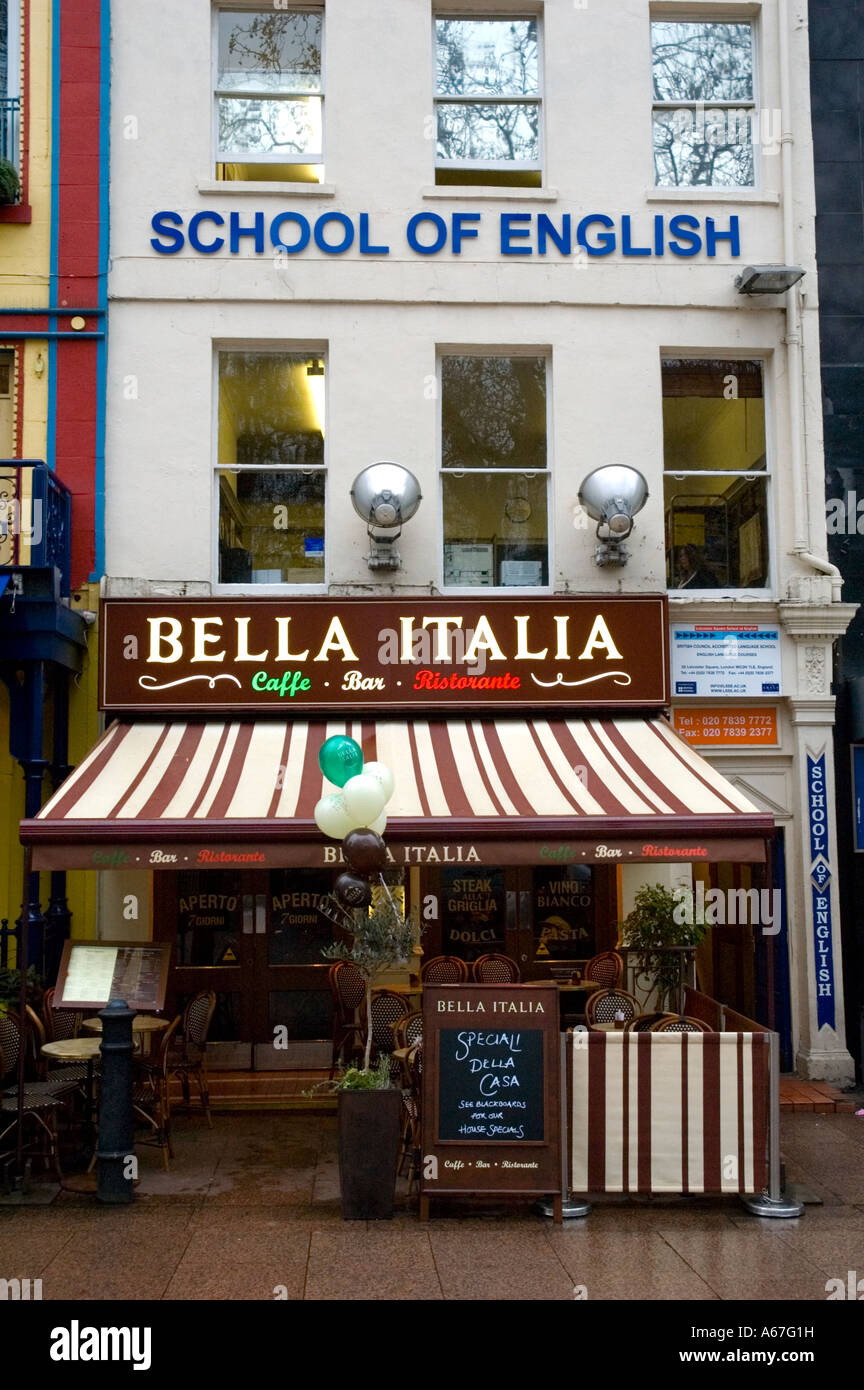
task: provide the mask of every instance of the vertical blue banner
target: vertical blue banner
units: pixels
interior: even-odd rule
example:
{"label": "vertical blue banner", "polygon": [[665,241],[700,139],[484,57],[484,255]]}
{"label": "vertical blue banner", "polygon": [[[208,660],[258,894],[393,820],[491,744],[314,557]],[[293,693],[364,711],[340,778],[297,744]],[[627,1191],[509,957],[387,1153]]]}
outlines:
{"label": "vertical blue banner", "polygon": [[826,758],[824,753],[817,758],[808,754],[807,760],[809,833],[811,856],[810,874],[812,894],[817,1015],[817,1027],[828,1026],[835,1028],[834,979],[830,891],[831,869],[828,853],[827,820]]}

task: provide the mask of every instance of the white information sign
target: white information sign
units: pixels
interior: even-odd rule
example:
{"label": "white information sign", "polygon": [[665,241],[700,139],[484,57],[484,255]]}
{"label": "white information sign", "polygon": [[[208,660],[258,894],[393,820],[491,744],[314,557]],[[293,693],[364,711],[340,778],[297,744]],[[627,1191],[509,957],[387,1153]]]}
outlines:
{"label": "white information sign", "polygon": [[671,624],[672,690],[675,696],[775,696],[781,693],[781,666],[780,635],[777,626],[760,624],[707,623]]}

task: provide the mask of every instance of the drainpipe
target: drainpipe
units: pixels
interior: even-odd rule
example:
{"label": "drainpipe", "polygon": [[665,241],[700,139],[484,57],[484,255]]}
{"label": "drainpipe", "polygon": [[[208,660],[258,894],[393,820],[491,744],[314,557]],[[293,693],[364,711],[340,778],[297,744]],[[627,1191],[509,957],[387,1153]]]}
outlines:
{"label": "drainpipe", "polygon": [[[808,505],[809,493],[803,398],[803,336],[797,285],[786,292],[786,330],[785,337],[787,376],[790,401],[790,448],[794,481],[795,539],[792,553],[831,580],[833,602],[840,602],[843,579],[839,569],[825,558],[813,554],[810,548]],[[792,90],[790,70],[789,0],[778,0],[780,75],[780,93],[783,128],[781,137],[784,260],[787,265],[796,264],[795,250],[792,147],[794,137],[789,127],[792,108]]]}

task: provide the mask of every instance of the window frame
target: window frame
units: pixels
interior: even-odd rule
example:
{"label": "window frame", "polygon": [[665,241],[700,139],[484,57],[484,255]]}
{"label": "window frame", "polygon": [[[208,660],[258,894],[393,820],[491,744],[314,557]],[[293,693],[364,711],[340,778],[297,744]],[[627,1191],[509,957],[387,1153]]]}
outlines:
{"label": "window frame", "polygon": [[[773,403],[775,387],[772,374],[774,355],[770,350],[750,349],[733,349],[713,347],[694,349],[661,348],[659,356],[660,372],[660,425],[662,454],[661,483],[663,489],[664,565],[668,554],[666,547],[666,509],[665,480],[710,476],[765,480],[765,513],[767,529],[768,586],[719,586],[712,588],[673,588],[663,585],[668,597],[678,602],[695,600],[699,602],[726,601],[730,599],[762,601],[774,599],[778,590],[777,575],[777,520],[775,514]],[[762,370],[762,393],[765,435],[765,469],[754,473],[739,469],[720,470],[698,469],[667,469],[665,461],[665,430],[663,420],[663,400],[662,363],[666,360],[689,360],[759,362]]]}
{"label": "window frame", "polygon": [[[210,488],[211,592],[239,597],[270,596],[321,596],[328,592],[330,580],[330,543],[328,539],[328,518],[330,511],[329,412],[329,344],[323,341],[221,340],[212,342],[211,482]],[[323,360],[325,372],[324,431],[324,464],[306,466],[305,472],[324,473],[324,560],[322,580],[314,583],[255,583],[248,581],[237,583],[224,582],[220,578],[219,534],[220,528],[220,473],[228,466],[219,462],[219,372],[220,354],[233,352],[244,352],[274,356],[290,354]],[[236,472],[286,472],[295,471],[283,465],[235,465]]]}
{"label": "window frame", "polygon": [[[212,5],[211,60],[211,94],[212,160],[214,173],[219,164],[240,164],[309,165],[324,169],[326,154],[325,100],[326,90],[326,30],[325,5],[319,4],[291,3],[290,8],[274,10],[257,0],[251,5],[240,0]],[[224,91],[218,87],[219,41],[219,16],[224,13],[245,13],[253,14],[287,14],[297,12],[321,15],[320,89],[316,92],[281,92],[276,94],[248,89]],[[251,151],[222,152],[219,141],[219,101],[223,96],[250,100],[261,99],[288,102],[313,98],[319,99],[321,104],[321,150],[313,154],[282,152],[276,154]]]}
{"label": "window frame", "polygon": [[[680,13],[670,13],[666,9],[656,10],[653,6],[649,13],[648,43],[649,63],[649,90],[651,102],[650,139],[651,163],[651,191],[656,196],[685,190],[689,193],[712,192],[726,195],[759,193],[762,188],[761,142],[751,140],[753,164],[753,183],[689,183],[667,184],[658,181],[654,136],[655,116],[657,112],[683,110],[697,111],[701,105],[703,111],[748,109],[758,126],[760,104],[760,77],[761,35],[759,31],[759,14],[750,11],[738,14],[731,7],[722,15],[700,13],[698,9],[687,8]],[[684,101],[658,101],[654,94],[654,60],[653,29],[654,23],[672,23],[709,25],[723,23],[749,25],[751,41],[751,82],[752,94],[749,100],[712,100],[701,103]],[[751,118],[751,136],[753,132],[753,122]]]}
{"label": "window frame", "polygon": [[[526,6],[524,10],[507,12],[470,9],[455,11],[433,8],[431,21],[432,43],[432,91],[435,128],[435,146],[433,176],[440,170],[464,170],[481,175],[485,172],[540,173],[542,183],[545,173],[545,78],[543,13]],[[536,22],[537,28],[538,97],[519,96],[491,98],[485,95],[469,96],[440,96],[437,87],[437,33],[436,26],[439,21],[472,22],[511,22],[520,20]],[[439,104],[468,106],[511,105],[535,106],[538,110],[538,156],[536,161],[440,159],[437,152]],[[452,185],[455,189],[483,186],[479,178],[476,184]],[[507,187],[496,183],[495,188]]]}
{"label": "window frame", "polygon": [[[438,477],[437,496],[437,551],[437,588],[443,595],[470,598],[484,595],[526,597],[554,594],[554,539],[553,434],[552,429],[553,351],[551,347],[520,344],[516,346],[439,344],[436,348],[437,419],[436,424],[436,468]],[[443,467],[443,408],[444,400],[442,364],[446,357],[543,358],[545,362],[546,386],[546,466],[543,472],[546,478],[546,517],[547,583],[542,585],[454,585],[445,583],[444,572],[445,539],[444,482],[445,477],[463,477],[468,474],[485,475],[518,475],[537,476],[541,470],[532,469],[480,468],[452,469]]]}

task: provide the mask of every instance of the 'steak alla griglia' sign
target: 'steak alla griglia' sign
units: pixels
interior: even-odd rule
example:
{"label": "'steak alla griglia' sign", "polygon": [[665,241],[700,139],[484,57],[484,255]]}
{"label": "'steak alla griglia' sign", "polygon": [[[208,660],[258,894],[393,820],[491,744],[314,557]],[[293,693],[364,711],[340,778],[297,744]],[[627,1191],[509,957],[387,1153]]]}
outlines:
{"label": "'steak alla griglia' sign", "polygon": [[114,712],[253,711],[292,712],[380,711],[445,714],[475,710],[655,708],[669,702],[667,605],[665,595],[598,595],[580,597],[453,599],[434,598],[281,600],[277,599],[108,599],[102,604],[100,652],[100,708]]}

